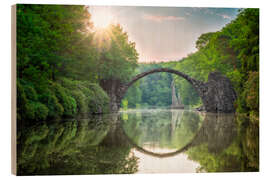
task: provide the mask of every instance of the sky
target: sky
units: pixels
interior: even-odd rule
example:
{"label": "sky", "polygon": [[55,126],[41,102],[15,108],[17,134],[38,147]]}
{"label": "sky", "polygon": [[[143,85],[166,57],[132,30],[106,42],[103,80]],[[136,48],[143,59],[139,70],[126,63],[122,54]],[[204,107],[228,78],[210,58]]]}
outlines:
{"label": "sky", "polygon": [[201,34],[209,32],[214,32],[218,31],[237,16],[238,12],[238,8],[202,8],[180,7],[151,7],[121,6],[89,6],[89,12],[91,13],[94,26],[104,25],[108,22],[115,24],[119,24],[123,27],[124,31],[128,33],[129,40],[136,43],[136,48],[139,55],[138,62],[159,62],[179,60],[191,53],[196,51],[195,44],[196,40]]}

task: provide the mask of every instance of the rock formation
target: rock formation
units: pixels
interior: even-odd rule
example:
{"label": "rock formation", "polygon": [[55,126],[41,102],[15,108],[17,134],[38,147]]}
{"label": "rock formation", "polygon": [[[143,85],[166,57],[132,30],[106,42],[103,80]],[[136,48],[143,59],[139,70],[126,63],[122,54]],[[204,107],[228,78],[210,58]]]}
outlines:
{"label": "rock formation", "polygon": [[183,109],[184,107],[184,106],[181,102],[180,98],[180,94],[178,92],[178,98],[176,95],[174,80],[173,80],[171,84],[172,94],[172,101],[171,108],[174,109]]}

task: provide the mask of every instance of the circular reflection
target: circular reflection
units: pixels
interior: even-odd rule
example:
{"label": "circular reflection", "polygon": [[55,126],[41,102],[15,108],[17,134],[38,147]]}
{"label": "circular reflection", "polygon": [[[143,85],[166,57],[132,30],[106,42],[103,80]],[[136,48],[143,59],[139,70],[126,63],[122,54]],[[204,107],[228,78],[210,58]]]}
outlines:
{"label": "circular reflection", "polygon": [[[230,145],[234,138],[237,134],[234,119],[234,114],[198,113],[198,112],[178,110],[172,111],[165,110],[165,111],[156,112],[154,113],[146,111],[141,114],[135,111],[120,114],[120,121],[118,130],[130,145],[140,152],[154,157],[163,158],[170,157],[186,151],[191,148],[203,144],[208,144],[208,151],[214,153],[219,153]],[[166,141],[167,143],[162,143],[162,141]]]}

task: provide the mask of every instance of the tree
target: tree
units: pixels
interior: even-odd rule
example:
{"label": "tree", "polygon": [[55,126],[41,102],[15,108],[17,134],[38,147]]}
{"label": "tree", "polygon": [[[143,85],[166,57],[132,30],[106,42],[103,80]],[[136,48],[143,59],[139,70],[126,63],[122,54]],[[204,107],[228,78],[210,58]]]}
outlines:
{"label": "tree", "polygon": [[137,66],[138,54],[135,48],[135,43],[128,40],[128,34],[125,32],[123,32],[123,28],[119,25],[112,25],[101,34],[98,35],[103,37],[101,38],[107,37],[101,43],[101,47],[99,48],[100,54],[99,52],[98,67],[97,65],[98,70],[98,74],[99,80],[109,81],[113,79],[116,79],[122,82],[129,80]]}

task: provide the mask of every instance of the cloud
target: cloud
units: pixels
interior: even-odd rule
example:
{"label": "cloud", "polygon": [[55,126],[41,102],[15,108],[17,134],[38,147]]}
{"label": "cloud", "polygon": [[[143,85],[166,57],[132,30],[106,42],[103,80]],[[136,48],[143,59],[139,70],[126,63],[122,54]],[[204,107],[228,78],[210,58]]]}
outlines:
{"label": "cloud", "polygon": [[224,14],[217,14],[217,15],[222,17],[224,19],[231,19],[233,18],[228,15]]}
{"label": "cloud", "polygon": [[185,19],[184,17],[176,16],[168,16],[154,15],[146,14],[143,16],[143,20],[144,19],[152,21],[159,22],[159,23],[165,21],[181,21]]}

